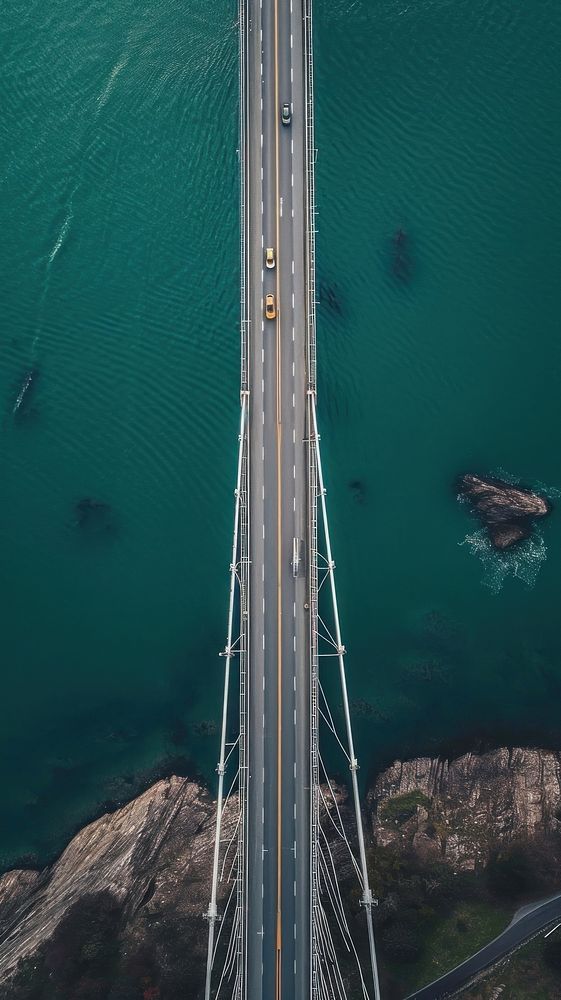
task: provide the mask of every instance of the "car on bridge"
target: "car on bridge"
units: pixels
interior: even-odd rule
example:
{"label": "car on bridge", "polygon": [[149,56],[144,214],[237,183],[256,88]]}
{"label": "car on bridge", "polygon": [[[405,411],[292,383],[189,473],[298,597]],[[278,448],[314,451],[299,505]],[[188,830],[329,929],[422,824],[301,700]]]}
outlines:
{"label": "car on bridge", "polygon": [[288,103],[283,103],[281,110],[281,120],[283,125],[290,125],[291,121],[291,105]]}
{"label": "car on bridge", "polygon": [[270,269],[275,267],[275,249],[269,246],[266,250],[265,259],[266,267]]}
{"label": "car on bridge", "polygon": [[265,297],[265,314],[267,319],[275,319],[277,314],[275,298],[274,294],[268,292]]}

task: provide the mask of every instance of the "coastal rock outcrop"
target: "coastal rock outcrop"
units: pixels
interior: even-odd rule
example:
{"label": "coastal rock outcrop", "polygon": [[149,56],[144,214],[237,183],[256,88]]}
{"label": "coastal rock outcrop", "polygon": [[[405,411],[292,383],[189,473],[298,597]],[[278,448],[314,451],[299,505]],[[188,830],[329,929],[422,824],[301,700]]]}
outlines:
{"label": "coastal rock outcrop", "polygon": [[[55,932],[78,901],[101,894],[113,899],[121,915],[119,926],[123,953],[136,954],[146,940],[155,938],[159,924],[180,926],[185,950],[193,967],[204,960],[205,937],[201,918],[210,896],[215,810],[215,803],[200,786],[184,778],[172,777],[158,782],[123,808],[88,825],[75,836],[56,863],[42,872],[12,871],[0,878],[0,984],[11,977],[19,961],[33,956]],[[234,804],[225,818],[224,837],[230,836],[236,823]]]}
{"label": "coastal rock outcrop", "polygon": [[542,496],[532,491],[497,479],[467,474],[459,478],[457,486],[459,494],[469,501],[474,512],[486,527],[492,544],[499,550],[504,550],[531,535],[532,521],[547,515],[551,509],[549,502]]}
{"label": "coastal rock outcrop", "polygon": [[453,761],[440,758],[422,758],[405,762],[397,761],[379,776],[369,795],[373,834],[377,844],[412,850],[422,859],[439,859],[447,862],[456,870],[475,870],[487,864],[492,851],[515,841],[526,840],[561,831],[561,753],[536,749],[501,749],[481,755],[467,754]]}

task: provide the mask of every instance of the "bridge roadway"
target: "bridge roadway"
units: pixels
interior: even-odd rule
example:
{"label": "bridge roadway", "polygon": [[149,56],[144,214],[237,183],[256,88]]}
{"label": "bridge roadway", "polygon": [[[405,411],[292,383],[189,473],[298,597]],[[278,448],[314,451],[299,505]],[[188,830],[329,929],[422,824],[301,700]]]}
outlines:
{"label": "bridge roadway", "polygon": [[[305,346],[306,314],[305,281],[305,219],[304,44],[302,0],[247,0],[246,131],[246,196],[248,272],[247,298],[250,356],[250,610],[248,740],[249,759],[247,852],[247,996],[254,1000],[305,1000],[310,997],[310,962],[309,635],[305,574],[294,579],[291,566],[293,538],[306,538],[306,452],[304,443],[306,404]],[[264,297],[269,291],[276,295],[277,320],[264,319]],[[280,110],[284,101],[292,105],[292,124],[281,125]],[[267,270],[263,258],[267,247],[275,248],[276,268]]]}

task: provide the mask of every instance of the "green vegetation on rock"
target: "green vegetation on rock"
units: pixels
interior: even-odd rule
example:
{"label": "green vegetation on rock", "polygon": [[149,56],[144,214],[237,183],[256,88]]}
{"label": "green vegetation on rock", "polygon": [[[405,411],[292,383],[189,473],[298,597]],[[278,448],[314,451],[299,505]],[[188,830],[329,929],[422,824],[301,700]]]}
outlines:
{"label": "green vegetation on rock", "polygon": [[422,807],[426,809],[430,808],[430,800],[425,794],[415,789],[414,791],[393,797],[383,802],[380,807],[379,814],[381,819],[389,821],[394,821],[400,824],[405,822],[413,816],[416,812],[418,807]]}

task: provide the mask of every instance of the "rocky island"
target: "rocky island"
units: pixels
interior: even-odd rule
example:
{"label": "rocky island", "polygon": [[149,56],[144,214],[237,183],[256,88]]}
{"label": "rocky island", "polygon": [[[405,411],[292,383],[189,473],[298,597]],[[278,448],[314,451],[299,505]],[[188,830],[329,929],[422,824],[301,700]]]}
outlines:
{"label": "rocky island", "polygon": [[457,489],[460,496],[468,500],[475,514],[487,529],[489,537],[494,547],[499,550],[506,550],[531,535],[533,521],[547,515],[551,509],[550,503],[542,496],[530,490],[498,479],[467,474],[458,479]]}
{"label": "rocky island", "polygon": [[[181,995],[197,1000],[202,991],[207,930],[203,915],[209,899],[215,804],[203,788],[186,778],[172,777],[159,781],[129,804],[89,824],[76,835],[56,863],[42,871],[16,870],[0,876],[0,994],[4,1000],[29,1000],[73,997],[82,1000],[173,1000]],[[431,945],[419,938],[419,931],[445,918],[469,924],[474,905],[482,907],[481,878],[494,877],[494,891],[500,892],[501,878],[506,872],[512,897],[552,892],[561,876],[561,752],[504,748],[484,755],[468,754],[455,760],[425,758],[395,763],[376,778],[365,803],[370,834],[369,859],[374,890],[381,901],[376,913],[377,935],[381,957],[408,969]],[[350,860],[337,849],[336,864],[353,910]],[[224,836],[229,837],[235,829],[235,805],[225,819]],[[403,985],[388,980],[385,996],[404,996]],[[460,920],[454,907],[467,900],[470,905]],[[338,808],[345,810],[345,790],[338,786]],[[521,853],[526,852],[526,866],[519,867]],[[496,909],[495,895],[484,903]]]}

